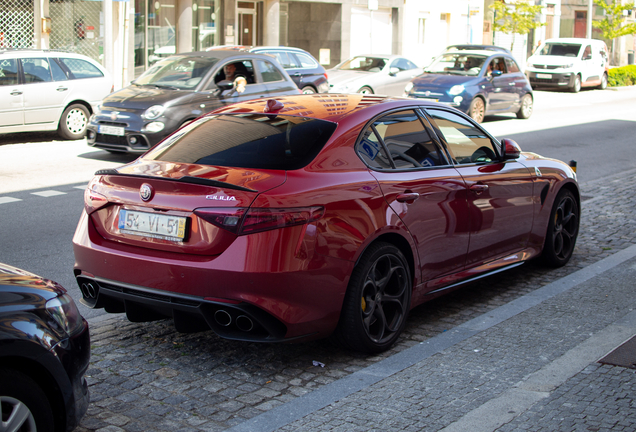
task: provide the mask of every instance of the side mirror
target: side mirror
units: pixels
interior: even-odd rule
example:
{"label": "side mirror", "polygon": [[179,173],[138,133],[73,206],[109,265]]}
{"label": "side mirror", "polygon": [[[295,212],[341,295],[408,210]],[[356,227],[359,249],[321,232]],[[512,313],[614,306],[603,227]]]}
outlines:
{"label": "side mirror", "polygon": [[493,70],[491,73],[492,78],[500,76],[504,73],[500,70]]}
{"label": "side mirror", "polygon": [[392,76],[394,76],[401,71],[400,70],[400,69],[396,67],[391,67],[390,70],[389,74]]}
{"label": "side mirror", "polygon": [[504,160],[514,160],[520,158],[521,149],[519,145],[515,141],[510,139],[504,138],[501,142],[502,152]]}

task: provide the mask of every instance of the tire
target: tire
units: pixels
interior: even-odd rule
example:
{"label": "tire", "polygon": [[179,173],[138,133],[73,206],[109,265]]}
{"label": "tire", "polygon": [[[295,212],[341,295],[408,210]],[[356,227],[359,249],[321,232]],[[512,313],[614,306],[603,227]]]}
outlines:
{"label": "tire", "polygon": [[66,108],[61,117],[58,128],[58,133],[63,139],[72,140],[77,140],[81,139],[86,135],[86,131],[90,116],[88,109],[83,105],[77,103]]}
{"label": "tire", "polygon": [[374,94],[373,90],[369,87],[368,86],[364,86],[360,88],[357,93],[364,94]]}
{"label": "tire", "polygon": [[30,377],[20,372],[9,369],[0,369],[0,395],[2,415],[2,423],[9,423],[6,430],[26,432],[34,431],[43,432],[53,432],[55,428],[53,412],[46,394]]}
{"label": "tire", "polygon": [[302,88],[301,91],[304,94],[315,94],[316,92],[316,90],[311,86],[306,86]]}
{"label": "tire", "polygon": [[532,115],[533,109],[533,97],[529,94],[525,94],[522,98],[520,102],[520,107],[516,114],[517,118],[522,119],[528,119]]}
{"label": "tire", "polygon": [[576,75],[574,79],[574,82],[571,88],[570,87],[570,91],[574,93],[578,93],[581,89],[581,77],[578,75]]}
{"label": "tire", "polygon": [[377,353],[389,349],[396,341],[404,329],[410,306],[412,283],[409,267],[404,256],[397,247],[387,243],[377,243],[367,249],[352,274],[345,298],[335,338],[344,348],[366,353]]}
{"label": "tire", "polygon": [[544,245],[542,256],[547,265],[554,267],[560,267],[566,264],[572,256],[578,234],[580,217],[580,211],[576,200],[572,192],[566,189],[562,189],[558,194],[556,198],[551,212]]}
{"label": "tire", "polygon": [[606,89],[608,85],[608,77],[606,73],[604,73],[601,80],[601,83],[598,88],[602,90]]}
{"label": "tire", "polygon": [[471,103],[468,111],[468,115],[474,120],[478,123],[480,123],[483,121],[485,114],[485,105],[483,100],[479,97],[475,97]]}

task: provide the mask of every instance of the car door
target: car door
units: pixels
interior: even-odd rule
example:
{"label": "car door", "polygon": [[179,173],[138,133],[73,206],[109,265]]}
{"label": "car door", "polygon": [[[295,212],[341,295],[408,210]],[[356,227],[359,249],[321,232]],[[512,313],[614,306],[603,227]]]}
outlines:
{"label": "car door", "polygon": [[398,216],[413,238],[419,258],[419,271],[424,282],[462,270],[469,243],[469,224],[465,184],[439,147],[431,138],[431,134],[422,121],[416,110],[410,109],[387,113],[376,120],[364,130],[356,148],[358,153],[371,169],[371,173],[377,180],[388,205]]}
{"label": "car door", "polygon": [[404,93],[404,89],[409,82],[423,71],[410,61],[404,58],[398,58],[393,60],[390,64],[388,72],[388,76],[383,84],[375,93],[397,96],[402,96]]}
{"label": "car door", "polygon": [[287,72],[282,69],[279,69],[274,63],[264,59],[255,59],[256,69],[255,74],[264,87],[265,91],[272,96],[294,94],[298,94],[298,87],[293,81],[288,78]]}
{"label": "car door", "polygon": [[511,58],[505,57],[507,72],[510,78],[509,86],[511,107],[515,106],[519,106],[521,99],[527,92],[527,79],[521,71],[515,61]]}
{"label": "car door", "polygon": [[19,126],[24,125],[23,97],[24,89],[24,85],[20,83],[20,78],[17,59],[3,58],[0,62],[0,127]]}
{"label": "car door", "polygon": [[519,252],[527,246],[533,222],[534,198],[534,173],[517,160],[501,161],[497,144],[480,128],[460,114],[441,109],[427,108],[426,110],[436,131],[447,147],[457,170],[465,182],[468,189],[467,201],[470,224],[470,244],[466,261],[466,268],[474,267],[511,254]]}
{"label": "car door", "polygon": [[51,67],[47,58],[24,58],[20,59],[23,69],[25,85],[24,88],[24,121],[25,125],[34,124],[41,124],[57,122],[59,119],[65,106],[65,101],[69,91],[69,87],[67,82],[56,82],[52,80]]}
{"label": "car door", "polygon": [[488,71],[486,74],[488,80],[485,84],[484,90],[488,100],[487,112],[507,111],[512,104],[510,87],[515,84],[507,73],[504,57],[491,58],[488,68],[493,72]]}

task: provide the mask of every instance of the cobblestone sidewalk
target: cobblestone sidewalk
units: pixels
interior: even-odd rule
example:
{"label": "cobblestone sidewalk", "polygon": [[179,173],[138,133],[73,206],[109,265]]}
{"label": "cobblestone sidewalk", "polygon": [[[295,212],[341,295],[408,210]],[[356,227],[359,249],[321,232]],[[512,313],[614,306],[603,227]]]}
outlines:
{"label": "cobblestone sidewalk", "polygon": [[[404,335],[393,349],[378,356],[365,356],[343,351],[324,341],[293,345],[269,345],[227,341],[219,338],[211,332],[183,334],[175,332],[170,321],[150,323],[131,323],[120,316],[109,316],[105,319],[91,322],[92,358],[88,374],[91,396],[89,411],[77,431],[219,431],[229,428],[380,361],[496,308],[636,243],[636,196],[633,192],[636,182],[635,171],[582,186],[583,204],[581,231],[573,259],[566,267],[553,270],[532,262],[420,306],[411,312]],[[503,341],[497,352],[513,354],[495,365],[510,374],[503,382],[512,382],[525,372],[514,354],[521,346],[536,352],[536,362],[546,362],[541,356],[550,351],[550,344],[539,334],[533,334],[531,323],[520,321],[518,326],[528,326],[528,338],[508,347]],[[451,375],[444,374],[444,361],[439,364],[438,381],[431,381],[430,388],[439,396],[435,403],[446,400],[443,394],[471,391],[455,384]],[[493,372],[489,369],[475,369],[475,388],[488,388]],[[379,406],[376,415],[382,430],[401,430],[392,426],[396,420]],[[464,368],[474,368],[473,359],[479,346],[465,348]],[[431,423],[430,431],[443,426],[450,421],[440,412],[436,423]],[[414,401],[421,395],[412,394],[413,401],[424,409],[430,401]],[[480,401],[478,397],[462,408],[467,409]],[[545,408],[541,415],[548,416],[549,409]],[[407,430],[413,425],[404,424],[402,429]],[[626,386],[635,384],[631,377]],[[571,336],[563,334],[562,341]]]}

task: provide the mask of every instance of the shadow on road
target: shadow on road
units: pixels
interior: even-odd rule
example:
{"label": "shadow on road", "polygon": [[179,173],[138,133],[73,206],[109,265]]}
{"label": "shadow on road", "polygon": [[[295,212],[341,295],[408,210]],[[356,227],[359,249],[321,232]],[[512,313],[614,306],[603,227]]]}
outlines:
{"label": "shadow on road", "polygon": [[55,131],[50,131],[46,132],[24,132],[16,133],[0,134],[0,146],[10,144],[37,143],[43,142],[60,141],[67,141],[59,137]]}
{"label": "shadow on road", "polygon": [[95,150],[89,152],[77,155],[81,158],[111,162],[124,163],[128,163],[134,160],[141,155],[137,154],[119,153],[111,153],[107,151],[103,150]]}

